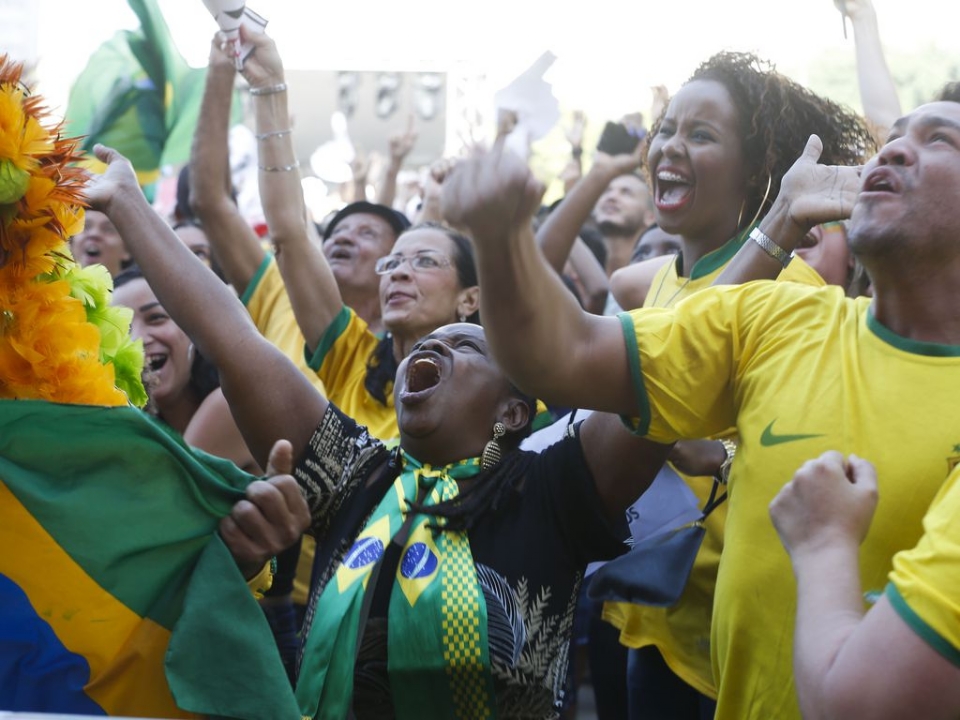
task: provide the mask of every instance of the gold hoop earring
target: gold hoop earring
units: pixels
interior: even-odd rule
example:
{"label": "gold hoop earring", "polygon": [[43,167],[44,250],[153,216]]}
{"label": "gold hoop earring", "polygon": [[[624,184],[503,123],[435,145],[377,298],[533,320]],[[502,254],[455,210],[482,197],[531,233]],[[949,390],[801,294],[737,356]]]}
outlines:
{"label": "gold hoop earring", "polygon": [[462,323],[466,322],[466,317],[465,315],[461,313],[459,316],[459,322]]}
{"label": "gold hoop earring", "polygon": [[772,174],[768,174],[768,180],[764,195],[753,218],[748,226],[752,228],[757,221],[767,201],[772,184]]}
{"label": "gold hoop earring", "polygon": [[742,218],[745,208],[746,200],[744,199],[741,204],[741,207],[738,214],[738,218],[736,227],[739,232],[740,227],[741,229]]}
{"label": "gold hoop earring", "polygon": [[493,429],[493,437],[485,446],[481,456],[480,465],[482,470],[487,470],[492,468],[500,463],[502,456],[502,449],[498,441],[501,438],[505,435],[506,429],[503,423],[495,422]]}

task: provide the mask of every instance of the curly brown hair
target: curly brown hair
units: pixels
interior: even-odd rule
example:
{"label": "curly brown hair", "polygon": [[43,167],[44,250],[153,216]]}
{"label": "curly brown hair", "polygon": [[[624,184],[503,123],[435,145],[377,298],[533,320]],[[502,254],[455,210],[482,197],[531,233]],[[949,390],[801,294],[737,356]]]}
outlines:
{"label": "curly brown hair", "polygon": [[[738,110],[741,137],[748,180],[747,200],[742,217],[743,224],[763,217],[778,194],[783,176],[801,154],[811,133],[818,135],[824,145],[820,163],[834,165],[858,165],[875,152],[876,144],[864,119],[853,111],[818,95],[776,71],[773,65],[750,53],[720,52],[701,64],[687,81],[710,80],[718,82],[726,88]],[[662,116],[655,121],[647,142],[659,133]]]}

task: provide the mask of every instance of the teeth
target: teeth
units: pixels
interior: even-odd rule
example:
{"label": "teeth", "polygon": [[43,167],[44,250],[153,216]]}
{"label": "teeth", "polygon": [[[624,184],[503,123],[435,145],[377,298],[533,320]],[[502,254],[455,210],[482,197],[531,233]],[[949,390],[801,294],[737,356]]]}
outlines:
{"label": "teeth", "polygon": [[657,174],[657,179],[670,182],[686,182],[686,179],[678,174],[668,171],[659,171]]}
{"label": "teeth", "polygon": [[421,357],[412,362],[408,372],[407,385],[408,389],[412,392],[419,392],[434,386],[440,382],[440,368],[439,364],[435,359],[426,357]]}
{"label": "teeth", "polygon": [[414,367],[426,366],[430,368],[439,369],[439,364],[434,360],[430,358],[418,358],[414,363]]}
{"label": "teeth", "polygon": [[164,354],[151,354],[146,357],[146,365],[151,370],[156,370],[165,363],[167,356]]}

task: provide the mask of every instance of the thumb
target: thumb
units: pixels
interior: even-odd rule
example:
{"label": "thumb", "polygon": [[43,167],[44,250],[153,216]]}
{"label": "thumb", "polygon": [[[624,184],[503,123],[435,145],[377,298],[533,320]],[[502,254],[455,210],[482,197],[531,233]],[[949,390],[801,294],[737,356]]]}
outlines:
{"label": "thumb", "polygon": [[121,157],[120,153],[116,150],[100,143],[96,143],[93,148],[94,155],[101,161],[108,164]]}
{"label": "thumb", "polygon": [[288,475],[293,473],[293,452],[291,443],[287,440],[278,440],[273,446],[270,453],[266,473],[269,478],[278,475]]}
{"label": "thumb", "polygon": [[823,145],[821,140],[815,133],[808,138],[802,156],[807,159],[815,163],[818,161],[823,150]]}

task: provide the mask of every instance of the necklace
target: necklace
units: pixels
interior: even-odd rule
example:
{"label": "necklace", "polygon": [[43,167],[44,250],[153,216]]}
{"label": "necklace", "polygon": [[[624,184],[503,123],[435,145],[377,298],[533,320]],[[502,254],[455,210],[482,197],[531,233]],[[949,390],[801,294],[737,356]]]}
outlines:
{"label": "necklace", "polygon": [[[687,277],[685,281],[664,303],[660,303],[659,298],[668,275],[669,275],[669,268],[662,276],[652,301],[649,305],[644,305],[650,307],[655,307],[668,308],[672,307],[674,301],[692,281],[692,277]],[[676,257],[672,263],[675,272],[676,270]]]}

